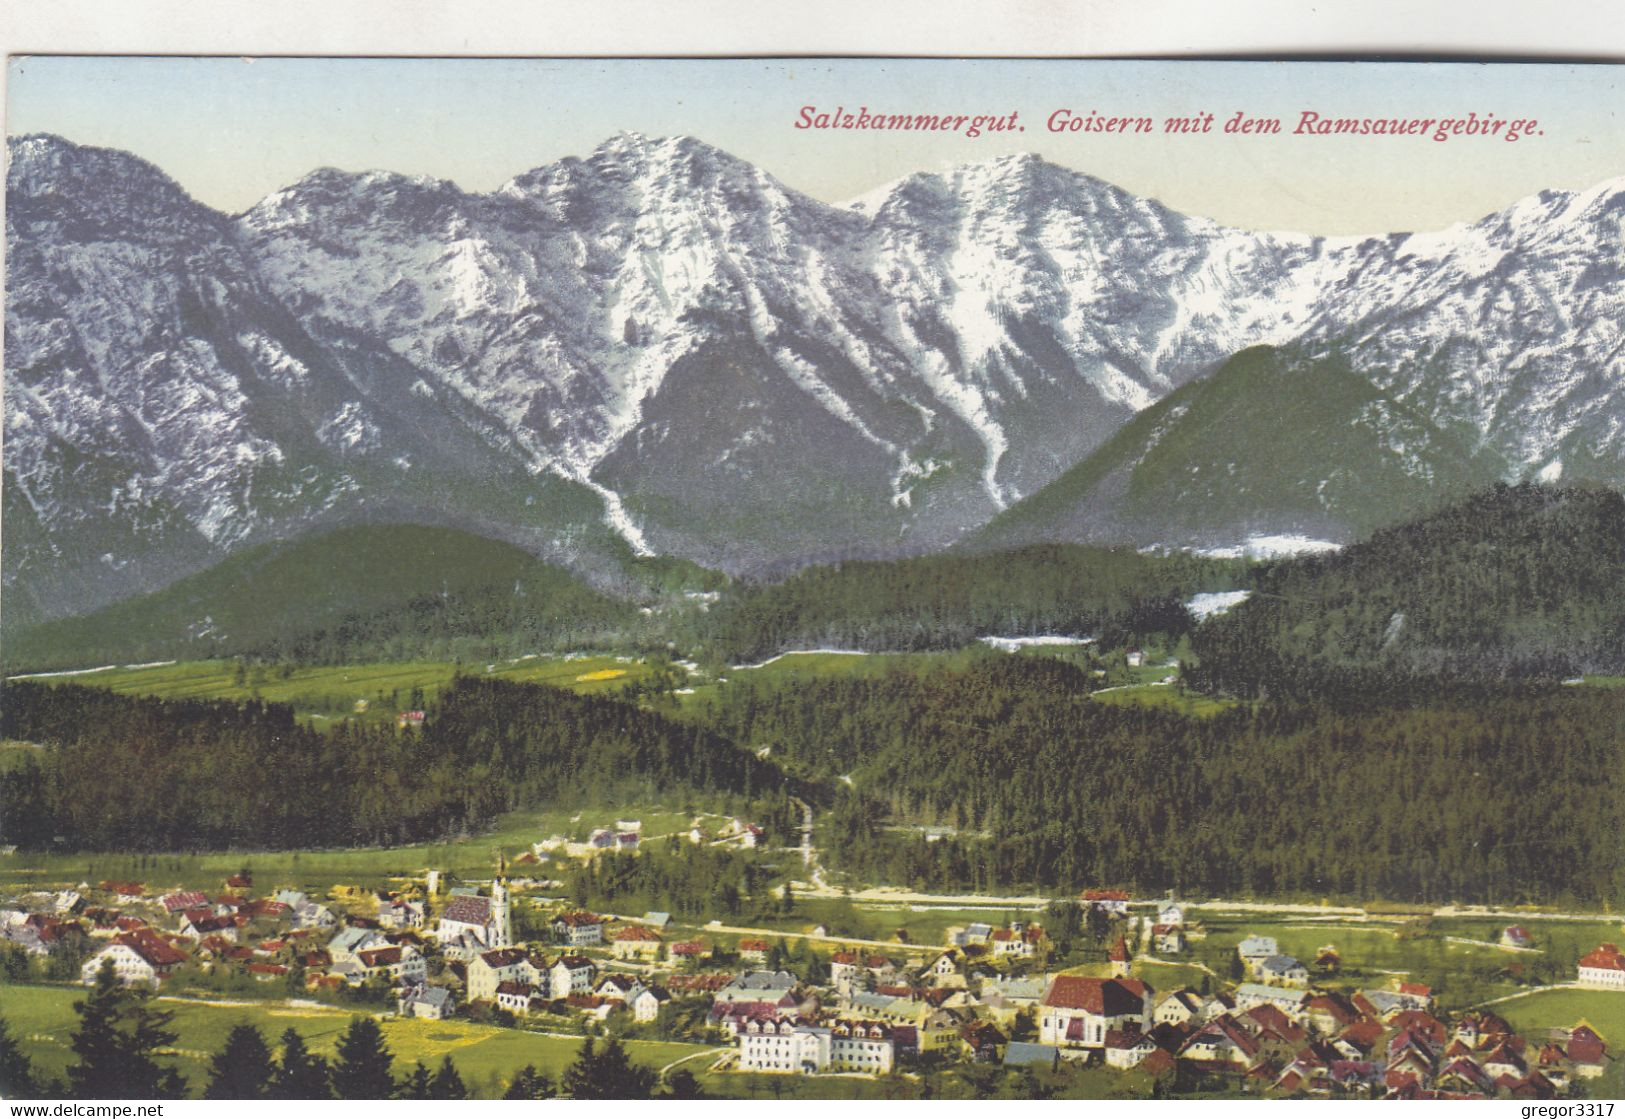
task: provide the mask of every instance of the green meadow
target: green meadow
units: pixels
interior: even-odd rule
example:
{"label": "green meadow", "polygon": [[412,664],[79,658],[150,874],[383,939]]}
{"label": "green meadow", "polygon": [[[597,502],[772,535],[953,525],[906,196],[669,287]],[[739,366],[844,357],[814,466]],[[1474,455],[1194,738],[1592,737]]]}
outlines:
{"label": "green meadow", "polygon": [[[528,1064],[555,1077],[572,1061],[581,1046],[581,1039],[461,1022],[390,1018],[382,1022],[385,1039],[394,1056],[396,1076],[405,1076],[418,1059],[432,1067],[449,1053],[468,1086],[481,1097],[499,1097],[513,1073]],[[171,1060],[186,1078],[192,1095],[199,1096],[207,1082],[209,1059],[232,1027],[243,1024],[254,1026],[272,1043],[289,1027],[299,1031],[313,1051],[330,1056],[352,1016],[348,1011],[309,1005],[265,1004],[219,1005],[160,998],[158,1007],[176,1012],[172,1027],[178,1035]],[[48,1077],[63,1077],[71,1061],[70,1038],[77,1021],[72,1005],[83,993],[79,988],[0,985],[0,1012],[27,1057]],[[703,1045],[632,1040],[626,1043],[631,1059],[657,1068],[707,1050]]]}

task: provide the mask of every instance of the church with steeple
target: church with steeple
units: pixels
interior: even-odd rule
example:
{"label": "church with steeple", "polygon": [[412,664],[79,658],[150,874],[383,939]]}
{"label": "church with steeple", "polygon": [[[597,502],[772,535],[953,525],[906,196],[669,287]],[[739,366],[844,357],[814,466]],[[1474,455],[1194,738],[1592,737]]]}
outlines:
{"label": "church with steeple", "polygon": [[447,958],[467,960],[487,951],[512,945],[511,902],[505,859],[499,855],[496,874],[493,879],[490,898],[471,893],[455,893],[439,918],[435,933],[442,952]]}

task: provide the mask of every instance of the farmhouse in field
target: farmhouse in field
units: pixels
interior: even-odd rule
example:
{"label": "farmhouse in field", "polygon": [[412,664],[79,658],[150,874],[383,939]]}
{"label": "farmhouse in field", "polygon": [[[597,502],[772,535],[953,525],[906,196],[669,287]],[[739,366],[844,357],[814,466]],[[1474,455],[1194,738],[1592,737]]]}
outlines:
{"label": "farmhouse in field", "polygon": [[1625,990],[1625,956],[1614,943],[1603,943],[1595,950],[1580,959],[1578,963],[1578,981],[1581,986]]}

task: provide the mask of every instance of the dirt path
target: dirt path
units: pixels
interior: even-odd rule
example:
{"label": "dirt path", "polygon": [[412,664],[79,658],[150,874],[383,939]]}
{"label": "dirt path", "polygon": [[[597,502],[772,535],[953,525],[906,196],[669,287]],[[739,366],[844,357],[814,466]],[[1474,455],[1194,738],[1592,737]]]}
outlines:
{"label": "dirt path", "polygon": [[1485,947],[1504,951],[1542,954],[1542,950],[1530,947],[1520,947],[1500,944],[1493,942],[1453,936],[1448,936],[1444,938],[1447,942],[1461,944]]}
{"label": "dirt path", "polygon": [[701,1057],[714,1057],[733,1052],[733,1047],[724,1046],[713,1049],[703,1050],[674,1060],[659,1070],[659,1076],[663,1077],[678,1066]]}
{"label": "dirt path", "polygon": [[1542,993],[1547,991],[1577,989],[1582,989],[1578,983],[1571,982],[1555,984],[1523,990],[1478,1004],[1480,1008],[1488,1007]]}
{"label": "dirt path", "polygon": [[766,938],[800,939],[844,945],[860,945],[884,948],[897,953],[920,952],[933,952],[951,947],[950,945],[936,945],[923,942],[904,944],[894,941],[881,941],[839,936],[820,936],[809,933],[792,932],[778,929],[717,925],[701,926],[701,932],[719,932],[750,935]]}

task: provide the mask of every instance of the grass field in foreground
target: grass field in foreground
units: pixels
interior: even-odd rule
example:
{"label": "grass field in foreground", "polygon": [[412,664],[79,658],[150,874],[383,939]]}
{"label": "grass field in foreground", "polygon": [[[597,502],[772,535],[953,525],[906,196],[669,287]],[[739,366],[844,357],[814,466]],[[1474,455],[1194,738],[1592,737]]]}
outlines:
{"label": "grass field in foreground", "polygon": [[[500,1096],[512,1074],[529,1063],[555,1077],[573,1060],[581,1045],[580,1038],[547,1036],[462,1022],[390,1019],[382,1023],[385,1040],[396,1059],[396,1076],[405,1076],[417,1059],[432,1067],[449,1053],[469,1088],[481,1096]],[[290,1026],[304,1036],[311,1050],[330,1056],[352,1016],[349,1011],[311,1006],[261,1005],[224,1006],[160,999],[158,1007],[176,1012],[173,1028],[179,1034],[172,1062],[187,1079],[192,1095],[200,1095],[207,1081],[209,1060],[234,1025],[247,1024],[258,1028],[271,1044]],[[71,1005],[84,994],[81,988],[0,985],[0,1012],[23,1051],[45,1077],[62,1077],[73,1058],[68,1042],[78,1020]],[[658,1069],[681,1058],[705,1051],[707,1046],[672,1042],[628,1041],[630,1058]]]}

